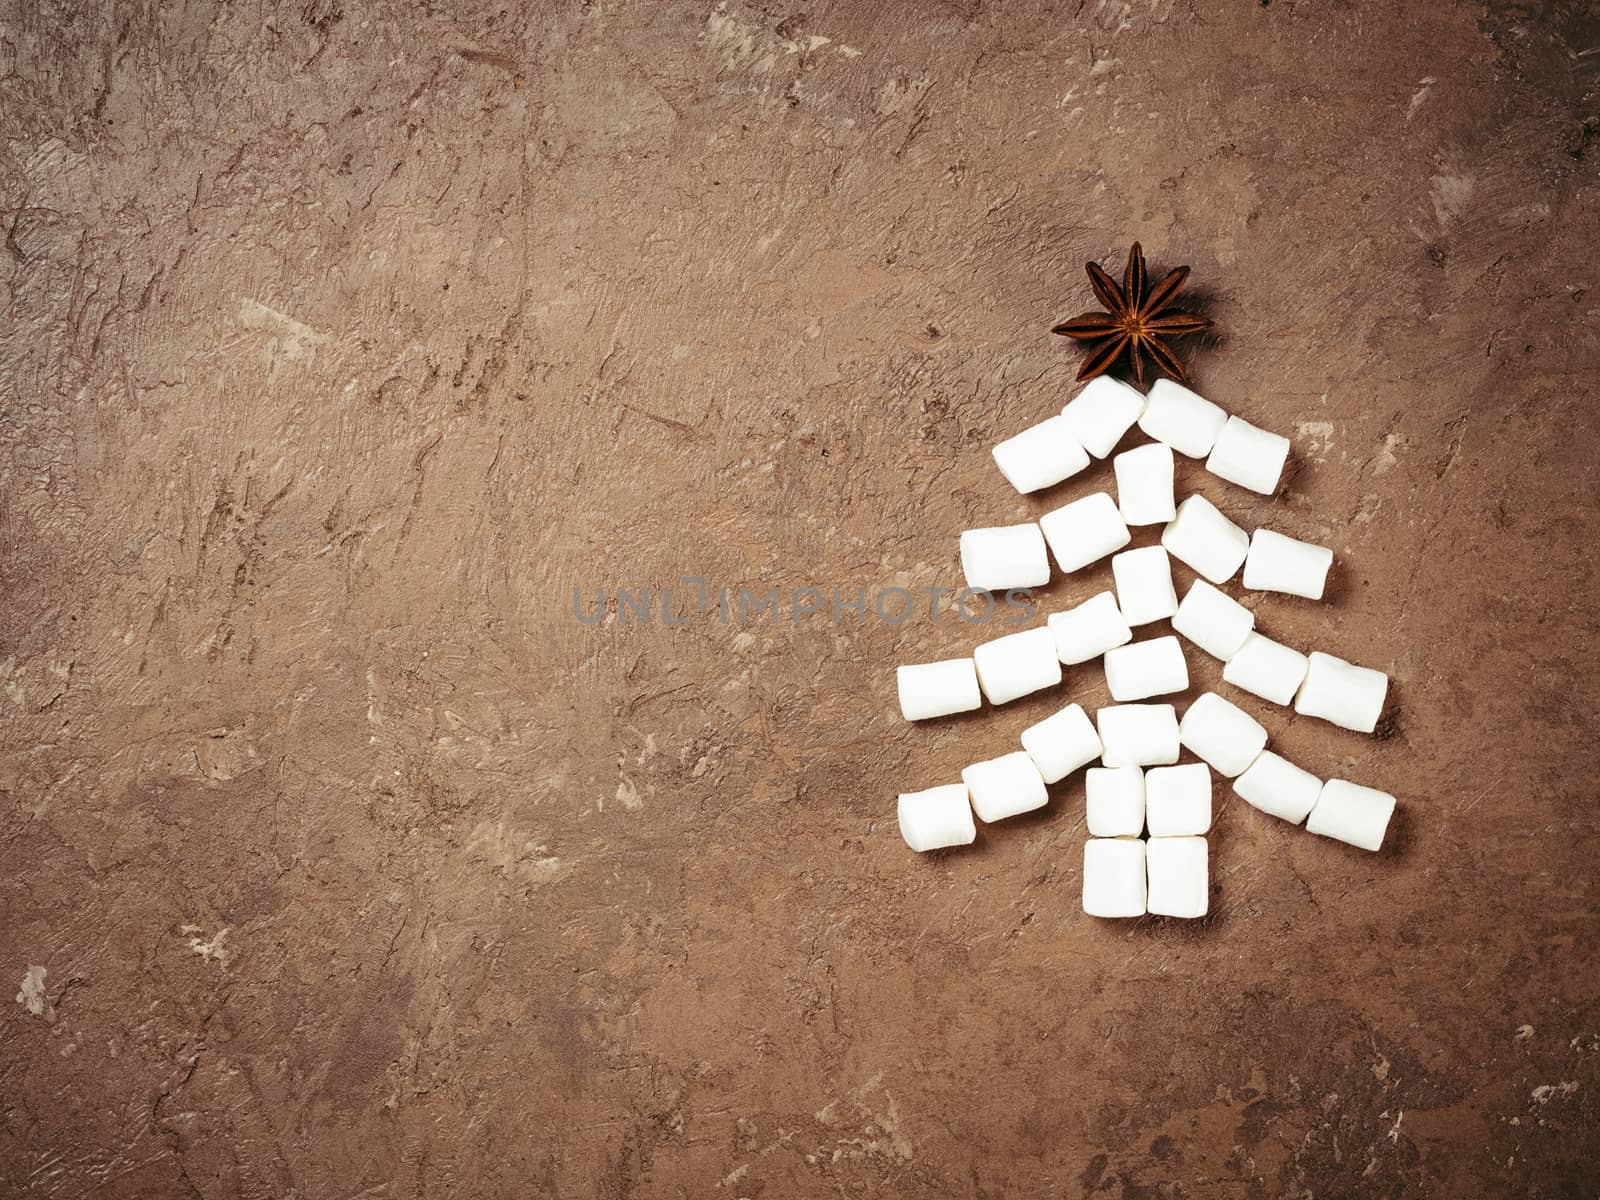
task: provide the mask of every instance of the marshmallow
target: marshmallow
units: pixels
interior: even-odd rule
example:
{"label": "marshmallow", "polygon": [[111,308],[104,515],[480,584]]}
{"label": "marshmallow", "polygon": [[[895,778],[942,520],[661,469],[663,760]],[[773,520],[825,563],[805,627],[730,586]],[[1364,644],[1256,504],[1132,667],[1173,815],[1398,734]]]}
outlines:
{"label": "marshmallow", "polygon": [[1088,915],[1105,918],[1141,917],[1146,911],[1146,881],[1145,842],[1132,838],[1092,839],[1085,842],[1083,876],[1083,911]]}
{"label": "marshmallow", "polygon": [[1253,764],[1234,781],[1233,790],[1250,805],[1264,812],[1294,824],[1302,822],[1316,804],[1323,786],[1320,779],[1269,750],[1262,753]]}
{"label": "marshmallow", "polygon": [[1307,673],[1294,704],[1296,712],[1326,720],[1347,729],[1371,733],[1382,713],[1388,685],[1388,676],[1376,670],[1357,666],[1334,656],[1315,651],[1310,654]]}
{"label": "marshmallow", "polygon": [[1394,796],[1380,790],[1334,779],[1324,784],[1317,802],[1307,819],[1305,827],[1309,832],[1333,838],[1370,851],[1376,851],[1380,848],[1396,803]]}
{"label": "marshmallow", "polygon": [[1055,783],[1079,768],[1100,757],[1102,749],[1100,741],[1092,723],[1082,708],[1075,702],[1048,718],[1024,730],[1020,737],[1022,745],[1047,783]]}
{"label": "marshmallow", "polygon": [[1137,424],[1145,433],[1188,457],[1203,458],[1210,453],[1229,415],[1222,408],[1173,380],[1162,378],[1154,383],[1146,399],[1146,407]]}
{"label": "marshmallow", "polygon": [[1131,535],[1116,505],[1107,493],[1098,492],[1072,502],[1040,517],[1038,524],[1057,562],[1064,572],[1074,572],[1129,544]]}
{"label": "marshmallow", "polygon": [[1013,526],[967,530],[960,535],[960,553],[963,570],[968,587],[993,591],[1042,586],[1050,581],[1050,570],[1043,537],[1038,526],[1032,522]]}
{"label": "marshmallow", "polygon": [[1095,458],[1105,458],[1144,411],[1145,399],[1143,394],[1126,384],[1102,374],[1090,381],[1065,407],[1062,414],[1078,442]]}
{"label": "marshmallow", "polygon": [[1111,649],[1105,653],[1104,670],[1111,697],[1118,702],[1128,702],[1185,690],[1189,683],[1186,661],[1177,638],[1169,635]]}
{"label": "marshmallow", "polygon": [[1185,712],[1180,727],[1181,743],[1227,778],[1236,777],[1252,764],[1266,746],[1267,730],[1251,716],[1216,693],[1208,692],[1198,697]]}
{"label": "marshmallow", "polygon": [[996,445],[991,452],[1001,472],[1018,492],[1026,494],[1052,486],[1079,472],[1089,465],[1090,458],[1074,436],[1069,422],[1062,416],[1054,416]]}
{"label": "marshmallow", "polygon": [[1202,836],[1152,837],[1146,844],[1146,861],[1148,878],[1147,909],[1151,914],[1190,919],[1202,918],[1208,913],[1209,890],[1207,841]]}
{"label": "marshmallow", "polygon": [[1145,774],[1145,806],[1148,831],[1151,839],[1205,834],[1209,829],[1212,817],[1212,781],[1210,769],[1202,762],[1153,768]]}
{"label": "marshmallow", "polygon": [[913,721],[933,718],[977,709],[982,704],[973,659],[965,658],[924,664],[900,666],[897,670],[897,682],[900,706],[905,719]]}
{"label": "marshmallow", "polygon": [[1259,429],[1237,416],[1230,416],[1220,431],[1206,463],[1207,470],[1220,477],[1247,489],[1266,495],[1272,494],[1276,489],[1288,456],[1290,445],[1288,438]]}
{"label": "marshmallow", "polygon": [[1176,611],[1177,603],[1167,551],[1159,546],[1148,546],[1122,552],[1111,558],[1119,609],[1130,627],[1170,618]]}
{"label": "marshmallow", "polygon": [[1288,537],[1268,529],[1257,528],[1252,535],[1241,582],[1248,589],[1277,592],[1317,600],[1322,598],[1333,557],[1331,549]]}
{"label": "marshmallow", "polygon": [[898,817],[901,834],[907,845],[918,853],[950,846],[972,844],[976,835],[967,786],[963,783],[939,786],[918,792],[898,795]]}
{"label": "marshmallow", "polygon": [[1306,656],[1258,633],[1250,633],[1236,654],[1226,662],[1222,675],[1223,680],[1279,705],[1290,705],[1306,676],[1309,661]]}
{"label": "marshmallow", "polygon": [[1138,837],[1144,829],[1146,798],[1144,774],[1138,766],[1090,768],[1085,774],[1086,818],[1088,832],[1095,837]]}
{"label": "marshmallow", "polygon": [[1032,760],[1025,752],[1016,751],[991,760],[975,763],[962,770],[962,778],[971,795],[971,803],[977,814],[984,822],[991,823],[1042,807],[1048,799],[1044,781]]}
{"label": "marshmallow", "polygon": [[1065,612],[1049,615],[1046,623],[1055,640],[1057,654],[1062,663],[1070,665],[1087,661],[1132,640],[1132,631],[1122,616],[1112,592],[1105,591]]}
{"label": "marshmallow", "polygon": [[1179,728],[1173,704],[1128,704],[1101,708],[1096,715],[1096,724],[1102,744],[1102,760],[1106,767],[1162,765],[1175,763],[1179,755]]}
{"label": "marshmallow", "polygon": [[1172,619],[1172,627],[1207,653],[1225,662],[1237,653],[1252,630],[1255,618],[1252,612],[1201,578],[1193,583]]}
{"label": "marshmallow", "polygon": [[1178,506],[1174,520],[1162,531],[1161,544],[1170,553],[1215,585],[1225,582],[1236,573],[1248,554],[1249,536],[1201,495],[1190,495]]}
{"label": "marshmallow", "polygon": [[974,652],[975,669],[984,694],[991,704],[1000,705],[1040,689],[1060,684],[1062,677],[1061,662],[1056,656],[1054,639],[1047,627],[1036,627],[1018,633],[1000,637],[979,645]]}
{"label": "marshmallow", "polygon": [[1174,519],[1174,460],[1171,448],[1163,444],[1155,443],[1140,446],[1117,455],[1113,460],[1119,510],[1126,524],[1132,526],[1163,524]]}

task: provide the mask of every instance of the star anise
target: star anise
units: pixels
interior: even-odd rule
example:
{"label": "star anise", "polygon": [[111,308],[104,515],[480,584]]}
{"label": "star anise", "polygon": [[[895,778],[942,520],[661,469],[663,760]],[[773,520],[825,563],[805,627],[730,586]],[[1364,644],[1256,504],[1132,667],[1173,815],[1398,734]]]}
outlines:
{"label": "star anise", "polygon": [[1209,328],[1211,322],[1207,318],[1168,307],[1187,280],[1190,268],[1180,265],[1146,292],[1145,259],[1137,241],[1130,251],[1121,288],[1096,262],[1085,263],[1094,293],[1107,310],[1085,313],[1055,326],[1051,332],[1084,341],[1098,343],[1082,365],[1076,379],[1083,381],[1107,371],[1126,350],[1137,382],[1143,384],[1145,354],[1154,364],[1180,382],[1188,382],[1184,370],[1162,339]]}

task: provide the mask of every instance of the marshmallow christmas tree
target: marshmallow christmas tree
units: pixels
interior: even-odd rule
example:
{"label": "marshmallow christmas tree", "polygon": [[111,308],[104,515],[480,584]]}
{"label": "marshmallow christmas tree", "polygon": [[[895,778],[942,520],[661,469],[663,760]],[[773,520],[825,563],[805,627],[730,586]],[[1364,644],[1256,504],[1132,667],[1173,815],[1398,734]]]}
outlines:
{"label": "marshmallow christmas tree", "polygon": [[[1109,557],[1114,591],[1100,591],[1047,616],[1043,624],[959,651],[969,656],[898,668],[901,713],[912,721],[998,706],[1073,679],[1098,657],[1112,701],[1091,714],[1075,702],[1022,730],[1021,747],[966,767],[961,781],[899,796],[899,823],[905,842],[919,852],[966,845],[977,837],[973,814],[987,824],[1047,805],[1051,786],[1084,769],[1086,820],[1081,906],[1089,916],[1201,918],[1210,910],[1210,850],[1217,777],[1250,807],[1317,834],[1371,851],[1381,848],[1396,799],[1374,786],[1320,777],[1269,749],[1269,728],[1229,696],[1208,690],[1184,704],[1191,682],[1186,645],[1219,662],[1224,687],[1363,734],[1376,730],[1389,692],[1386,674],[1325,652],[1288,646],[1257,628],[1258,613],[1224,590],[1226,586],[1257,592],[1256,608],[1270,612],[1273,594],[1320,601],[1336,561],[1332,549],[1263,527],[1249,531],[1207,498],[1193,493],[1174,503],[1176,456],[1198,461],[1223,481],[1265,496],[1277,493],[1291,448],[1287,438],[1254,425],[1180,383],[1160,379],[1148,394],[1102,375],[1090,381],[1061,412],[995,445],[995,464],[1017,493],[1034,493],[1110,467],[1117,495],[1093,490],[1028,522],[968,530],[960,536],[960,562],[968,586],[993,590],[1042,586],[1055,566],[1069,576]],[[1134,545],[1134,532],[1149,527],[1159,530],[1155,544]],[[1153,441],[1123,447],[1134,429]],[[1174,566],[1197,576],[1178,586]]]}

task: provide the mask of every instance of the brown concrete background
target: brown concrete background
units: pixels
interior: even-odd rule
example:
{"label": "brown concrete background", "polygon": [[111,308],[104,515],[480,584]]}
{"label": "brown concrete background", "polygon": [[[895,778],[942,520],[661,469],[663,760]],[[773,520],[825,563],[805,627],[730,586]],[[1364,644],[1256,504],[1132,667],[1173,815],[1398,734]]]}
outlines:
{"label": "brown concrete background", "polygon": [[[1596,1185],[1596,600],[1600,21],[1592,6],[1133,3],[391,5],[337,2],[62,6],[0,6],[0,425],[5,839],[0,865],[0,1191],[21,1197],[812,1196],[1593,1196]],[[1394,790],[1403,805],[1388,846],[1371,857],[1223,802],[1214,839],[1214,916],[1202,923],[1098,923],[1080,914],[1081,776],[1043,814],[985,831],[973,851],[921,860],[899,844],[893,797],[1005,749],[1061,696],[915,729],[894,712],[893,664],[965,651],[977,635],[959,623],[580,625],[570,588],[674,582],[861,588],[951,584],[959,529],[1043,512],[1110,473],[1022,502],[991,467],[987,447],[1061,405],[1077,360],[1047,326],[1090,306],[1081,261],[1120,261],[1138,237],[1158,269],[1187,260],[1218,335],[1184,350],[1205,393],[1295,441],[1299,470],[1276,503],[1185,473],[1235,515],[1335,547],[1331,602],[1254,601],[1264,630],[1389,670],[1399,707],[1392,737],[1365,739],[1246,700],[1296,762]],[[1104,586],[1104,569],[1050,588],[1052,609]],[[1064,692],[1094,706],[1105,694],[1097,669],[1074,671]]]}

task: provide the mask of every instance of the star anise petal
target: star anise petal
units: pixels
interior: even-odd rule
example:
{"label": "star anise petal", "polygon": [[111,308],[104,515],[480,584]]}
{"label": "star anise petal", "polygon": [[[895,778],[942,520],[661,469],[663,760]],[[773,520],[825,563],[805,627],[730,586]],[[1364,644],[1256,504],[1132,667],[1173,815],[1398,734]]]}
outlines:
{"label": "star anise petal", "polygon": [[1161,313],[1181,289],[1189,274],[1190,268],[1185,265],[1176,268],[1155,285],[1145,302],[1141,311],[1147,319]]}
{"label": "star anise petal", "polygon": [[1180,383],[1187,383],[1186,374],[1182,366],[1158,337],[1152,336],[1145,339],[1144,348],[1159,367]]}
{"label": "star anise petal", "polygon": [[1081,340],[1093,340],[1109,336],[1121,330],[1121,321],[1111,314],[1103,312],[1087,312],[1053,327],[1050,332]]}
{"label": "star anise petal", "polygon": [[1144,378],[1144,361],[1141,351],[1141,340],[1137,335],[1130,339],[1129,357],[1133,370],[1136,384],[1142,387]]}
{"label": "star anise petal", "polygon": [[1107,312],[1116,317],[1126,317],[1131,310],[1116,283],[1096,262],[1086,262],[1085,267],[1093,290]]}
{"label": "star anise petal", "polygon": [[1126,333],[1120,333],[1095,351],[1092,355],[1084,361],[1076,378],[1081,381],[1095,377],[1107,370],[1116,360],[1128,344],[1129,338]]}
{"label": "star anise petal", "polygon": [[1173,335],[1199,331],[1210,327],[1211,321],[1207,318],[1185,311],[1172,309],[1152,318],[1148,318],[1143,322],[1145,329],[1165,335]]}
{"label": "star anise petal", "polygon": [[1145,260],[1140,243],[1134,242],[1124,272],[1123,292],[1128,308],[1135,312],[1139,312],[1144,297],[1146,278]]}

